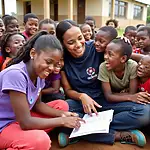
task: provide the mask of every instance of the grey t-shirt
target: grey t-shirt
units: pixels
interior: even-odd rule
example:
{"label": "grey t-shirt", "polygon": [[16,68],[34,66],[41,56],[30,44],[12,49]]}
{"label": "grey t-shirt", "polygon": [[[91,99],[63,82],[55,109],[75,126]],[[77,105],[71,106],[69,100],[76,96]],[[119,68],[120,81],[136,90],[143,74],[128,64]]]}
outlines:
{"label": "grey t-shirt", "polygon": [[124,75],[122,79],[119,79],[112,70],[110,71],[108,71],[106,67],[106,63],[104,62],[100,65],[99,70],[98,79],[103,82],[109,82],[112,90],[112,92],[119,92],[125,89],[129,88],[129,84],[131,79],[134,79],[138,76],[136,75],[137,63],[131,59],[127,61],[125,65],[125,70]]}

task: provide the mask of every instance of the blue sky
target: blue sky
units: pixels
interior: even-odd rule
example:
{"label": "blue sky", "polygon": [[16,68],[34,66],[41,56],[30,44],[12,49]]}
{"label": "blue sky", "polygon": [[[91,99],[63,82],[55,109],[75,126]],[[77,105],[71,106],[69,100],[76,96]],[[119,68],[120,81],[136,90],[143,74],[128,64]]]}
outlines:
{"label": "blue sky", "polygon": [[[7,14],[11,14],[11,12],[17,13],[16,12],[16,0],[5,0],[5,13]],[[1,5],[1,0],[0,1],[0,14],[2,14]]]}

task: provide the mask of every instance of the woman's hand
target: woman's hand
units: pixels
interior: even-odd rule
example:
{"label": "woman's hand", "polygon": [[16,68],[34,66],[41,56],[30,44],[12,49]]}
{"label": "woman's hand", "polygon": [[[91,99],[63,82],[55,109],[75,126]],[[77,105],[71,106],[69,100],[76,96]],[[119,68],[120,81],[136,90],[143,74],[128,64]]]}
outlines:
{"label": "woman's hand", "polygon": [[72,128],[76,128],[76,129],[80,128],[81,124],[80,122],[84,122],[85,124],[85,122],[82,118],[76,117],[62,117],[63,125],[65,127]]}
{"label": "woman's hand", "polygon": [[150,94],[146,92],[140,92],[135,94],[134,94],[130,97],[131,99],[131,101],[141,104],[150,104]]}
{"label": "woman's hand", "polygon": [[90,115],[92,115],[92,109],[94,113],[98,114],[96,109],[95,106],[96,106],[100,108],[103,106],[101,106],[96,102],[89,96],[86,94],[85,93],[81,94],[82,95],[78,98],[81,100],[83,106],[84,112]]}

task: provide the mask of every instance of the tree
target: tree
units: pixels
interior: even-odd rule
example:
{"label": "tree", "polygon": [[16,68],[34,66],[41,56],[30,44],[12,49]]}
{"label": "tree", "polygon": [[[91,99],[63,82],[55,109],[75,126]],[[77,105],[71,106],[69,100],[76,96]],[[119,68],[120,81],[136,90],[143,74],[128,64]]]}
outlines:
{"label": "tree", "polygon": [[150,23],[150,7],[148,7],[147,10],[147,23]]}

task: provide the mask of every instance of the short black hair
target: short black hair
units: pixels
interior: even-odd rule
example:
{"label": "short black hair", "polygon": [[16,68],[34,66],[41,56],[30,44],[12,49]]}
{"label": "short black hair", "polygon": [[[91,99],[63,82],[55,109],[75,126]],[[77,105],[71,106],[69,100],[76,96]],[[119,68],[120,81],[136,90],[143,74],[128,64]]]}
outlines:
{"label": "short black hair", "polygon": [[132,30],[135,31],[137,30],[135,26],[127,26],[125,29],[124,33],[126,33]]}
{"label": "short black hair", "polygon": [[[90,26],[90,29],[91,27],[89,24],[85,23],[80,26],[81,31],[83,27],[87,25]],[[91,30],[92,30],[93,29],[91,29]]]}
{"label": "short black hair", "polygon": [[[104,26],[98,29],[100,30],[98,32],[100,31],[109,32],[110,38],[111,40],[115,39],[118,35],[117,30],[114,28],[110,26]],[[97,34],[98,34],[98,33],[97,33]]]}
{"label": "short black hair", "polygon": [[5,27],[6,29],[7,27],[11,22],[13,20],[17,20],[18,21],[16,17],[8,15],[4,17],[3,20]]}
{"label": "short black hair", "polygon": [[2,20],[6,17],[11,15],[7,14],[6,14],[2,16]]}
{"label": "short black hair", "polygon": [[95,20],[92,16],[88,16],[85,18],[85,22],[88,20],[92,20],[94,23],[95,25]]}
{"label": "short black hair", "polygon": [[131,44],[127,42],[123,39],[119,38],[117,38],[111,41],[112,43],[119,44],[121,47],[120,51],[121,49],[121,54],[122,56],[126,55],[127,56],[127,60],[126,60],[127,62],[130,58],[132,53],[132,48]]}
{"label": "short black hair", "polygon": [[33,18],[38,19],[38,18],[35,14],[31,13],[27,13],[24,17],[24,21],[25,25],[26,23],[27,22],[29,18]]}
{"label": "short black hair", "polygon": [[118,21],[114,19],[110,19],[106,21],[106,25],[108,26],[110,22],[113,22],[115,26],[116,29],[118,26]]}
{"label": "short black hair", "polygon": [[53,24],[56,29],[56,24],[54,20],[50,19],[46,18],[48,19],[44,19],[40,21],[39,25],[39,29],[41,29],[41,26],[44,24]]}
{"label": "short black hair", "polygon": [[150,27],[146,26],[142,27],[141,27],[136,31],[138,32],[143,31],[147,31],[149,38],[150,36]]}
{"label": "short black hair", "polygon": [[146,26],[143,24],[137,24],[136,27],[137,29],[142,26]]}

